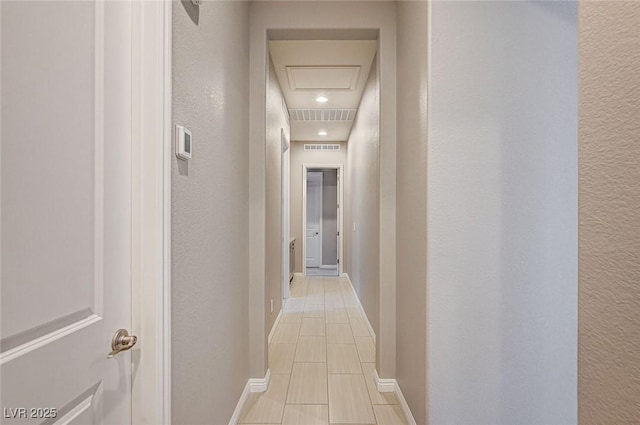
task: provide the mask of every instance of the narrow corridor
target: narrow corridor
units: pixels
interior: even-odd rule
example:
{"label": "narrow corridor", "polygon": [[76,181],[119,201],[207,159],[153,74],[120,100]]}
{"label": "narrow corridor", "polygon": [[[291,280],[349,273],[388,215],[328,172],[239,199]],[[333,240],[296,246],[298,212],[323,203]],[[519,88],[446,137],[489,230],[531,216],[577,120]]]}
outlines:
{"label": "narrow corridor", "polygon": [[241,416],[240,424],[273,424],[292,425],[355,424],[401,425],[406,423],[394,393],[379,393],[376,388],[373,375],[375,367],[375,345],[348,279],[335,277],[302,277],[296,276],[291,287],[291,296],[285,304],[281,318],[274,331],[269,348],[269,367],[271,374],[269,389],[263,393],[252,393]]}

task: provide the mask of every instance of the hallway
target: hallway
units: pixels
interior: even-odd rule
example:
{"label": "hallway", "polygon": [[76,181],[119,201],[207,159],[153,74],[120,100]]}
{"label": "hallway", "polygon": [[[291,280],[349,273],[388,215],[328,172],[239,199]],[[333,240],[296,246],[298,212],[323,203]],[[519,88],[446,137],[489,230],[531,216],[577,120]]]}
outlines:
{"label": "hallway", "polygon": [[291,297],[287,300],[280,319],[273,333],[269,348],[269,367],[271,375],[269,388],[265,393],[252,393],[241,416],[240,424],[320,425],[325,424],[359,424],[402,425],[406,423],[394,393],[378,393],[373,376],[375,365],[375,348],[373,340],[355,294],[346,278],[296,276],[291,287]]}

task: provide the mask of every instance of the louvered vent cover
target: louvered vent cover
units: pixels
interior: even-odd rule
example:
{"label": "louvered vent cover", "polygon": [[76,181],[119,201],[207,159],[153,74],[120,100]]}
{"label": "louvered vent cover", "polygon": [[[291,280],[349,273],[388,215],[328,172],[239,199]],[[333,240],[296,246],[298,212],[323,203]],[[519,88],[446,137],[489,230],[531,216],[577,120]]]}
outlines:
{"label": "louvered vent cover", "polygon": [[291,119],[297,121],[353,121],[356,114],[356,109],[289,109]]}
{"label": "louvered vent cover", "polygon": [[304,147],[304,151],[340,151],[340,144],[305,144]]}

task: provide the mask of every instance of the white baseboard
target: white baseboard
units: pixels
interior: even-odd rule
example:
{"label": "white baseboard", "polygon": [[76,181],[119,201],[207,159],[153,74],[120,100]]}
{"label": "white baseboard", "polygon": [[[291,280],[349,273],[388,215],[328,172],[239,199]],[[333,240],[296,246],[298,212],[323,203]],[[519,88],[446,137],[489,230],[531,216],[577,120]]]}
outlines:
{"label": "white baseboard", "polygon": [[264,378],[255,378],[249,379],[248,383],[249,387],[249,391],[252,393],[259,392],[265,392],[268,388],[270,380],[270,369],[268,369]]}
{"label": "white baseboard", "polygon": [[376,344],[376,335],[373,329],[364,309],[357,294],[348,274],[344,273],[340,276],[347,279],[350,287],[357,301],[357,304],[360,311],[365,320],[368,330],[371,335],[373,339],[374,345]]}
{"label": "white baseboard", "polygon": [[250,394],[254,392],[263,392],[267,390],[270,380],[270,370],[268,370],[264,378],[255,378],[249,379],[245,386],[238,402],[230,420],[228,425],[237,425],[240,420],[240,416]]}
{"label": "white baseboard", "polygon": [[230,420],[228,425],[236,425],[239,423],[242,410],[249,396],[250,392],[250,386],[248,381],[245,386],[238,402]]}
{"label": "white baseboard", "polygon": [[376,369],[374,369],[374,376],[376,384],[377,390],[382,393],[387,392],[395,392],[397,384],[396,379],[386,379],[380,378]]}
{"label": "white baseboard", "polygon": [[277,317],[269,333],[268,338],[268,343],[270,344],[278,324],[281,319],[282,313],[284,309],[284,305],[283,305],[279,312]]}
{"label": "white baseboard", "polygon": [[322,269],[326,269],[337,270],[337,265],[320,265],[319,268]]}
{"label": "white baseboard", "polygon": [[374,379],[376,383],[376,386],[379,392],[393,392],[398,400],[401,409],[407,421],[408,425],[417,425],[399,385],[395,379],[384,379],[380,378],[376,369],[374,369]]}

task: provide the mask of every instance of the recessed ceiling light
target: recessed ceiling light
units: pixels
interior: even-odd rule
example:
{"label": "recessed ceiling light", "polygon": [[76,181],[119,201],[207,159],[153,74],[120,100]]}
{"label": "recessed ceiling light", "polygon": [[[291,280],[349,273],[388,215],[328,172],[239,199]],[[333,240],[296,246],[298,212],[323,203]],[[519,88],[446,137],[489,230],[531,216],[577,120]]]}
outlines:
{"label": "recessed ceiling light", "polygon": [[328,98],[324,96],[320,96],[316,98],[316,101],[320,103],[324,103],[328,102]]}
{"label": "recessed ceiling light", "polygon": [[321,136],[326,136],[327,134],[327,132],[323,130],[322,130],[318,132],[318,135]]}

